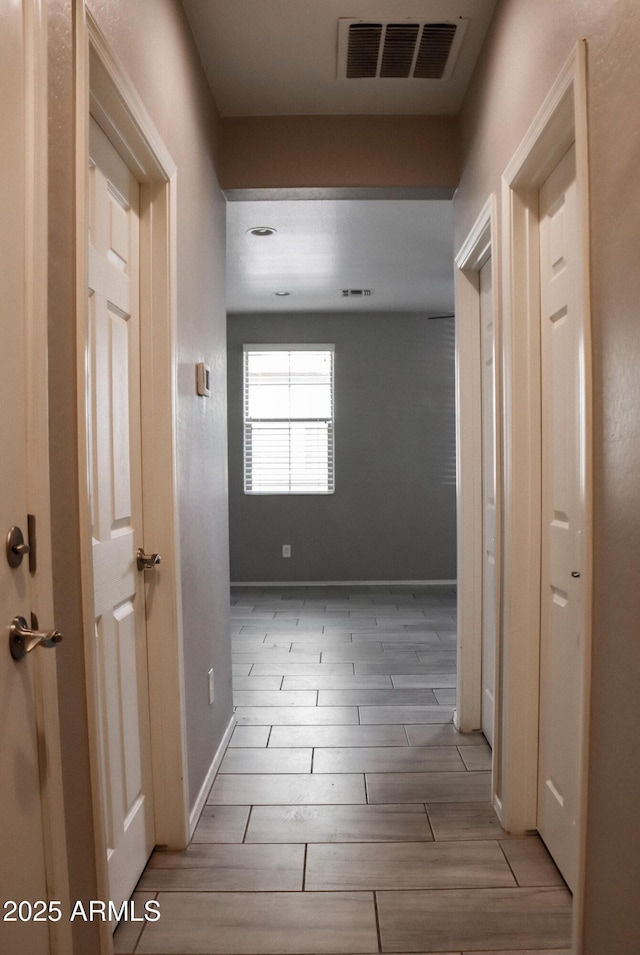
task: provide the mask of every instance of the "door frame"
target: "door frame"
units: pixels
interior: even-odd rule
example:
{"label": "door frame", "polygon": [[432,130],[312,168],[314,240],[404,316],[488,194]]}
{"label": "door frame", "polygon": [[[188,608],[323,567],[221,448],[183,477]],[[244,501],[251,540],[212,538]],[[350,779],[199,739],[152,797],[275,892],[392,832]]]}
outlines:
{"label": "door frame", "polygon": [[[48,330],[48,272],[41,264],[48,261],[48,49],[46,0],[21,0],[24,39],[25,133],[25,250],[24,317],[27,360],[24,371],[27,441],[27,506],[37,518],[37,571],[30,576],[29,590],[32,607],[44,627],[55,626],[54,610],[49,459]],[[70,911],[65,805],[63,781],[57,681],[57,653],[39,651],[33,654],[35,720],[39,743],[40,793],[43,827],[45,869],[49,898],[59,900],[63,912]],[[63,955],[71,946],[71,927],[67,918],[48,923],[50,955]]]}
{"label": "door frame", "polygon": [[501,814],[500,793],[500,689],[499,678],[501,647],[500,589],[501,581],[501,469],[500,332],[498,287],[499,265],[497,245],[497,197],[491,194],[455,258],[456,272],[456,372],[458,488],[457,492],[458,618],[457,704],[454,716],[455,727],[462,732],[479,731],[481,723],[482,685],[483,572],[482,429],[481,320],[480,270],[491,259],[496,366],[496,558],[496,628],[495,687],[492,764],[492,799],[497,812]]}
{"label": "door frame", "polygon": [[503,594],[502,713],[502,823],[509,832],[521,832],[536,828],[537,804],[541,571],[540,564],[542,525],[541,415],[538,190],[570,146],[575,142],[584,310],[583,460],[581,464],[585,490],[585,567],[581,568],[585,589],[583,661],[580,676],[584,706],[581,720],[578,878],[573,908],[574,944],[578,943],[584,894],[584,862],[590,671],[592,576],[592,412],[589,274],[587,92],[586,43],[578,42],[502,176],[503,241],[503,367],[504,397],[503,418],[504,448]]}
{"label": "door frame", "polygon": [[[76,178],[78,405],[82,548],[82,575],[87,691],[89,706],[94,823],[99,889],[103,898],[109,898],[99,765],[96,666],[93,632],[93,589],[88,428],[88,312],[86,303],[88,283],[88,192],[89,114],[93,116],[140,183],[140,278],[142,477],[144,506],[143,533],[147,548],[162,553],[162,585],[154,588],[153,599],[147,602],[147,630],[153,634],[148,650],[150,724],[156,843],[176,849],[186,847],[189,837],[189,803],[187,762],[176,448],[176,202],[177,174],[175,165],[134,86],[82,0],[76,21]],[[102,939],[105,952],[110,950],[110,930],[107,924]]]}

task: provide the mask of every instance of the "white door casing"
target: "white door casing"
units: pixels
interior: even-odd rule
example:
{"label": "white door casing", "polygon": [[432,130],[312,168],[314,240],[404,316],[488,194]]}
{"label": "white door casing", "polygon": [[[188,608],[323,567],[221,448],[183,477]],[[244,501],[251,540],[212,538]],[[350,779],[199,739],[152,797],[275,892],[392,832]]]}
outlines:
{"label": "white door casing", "polygon": [[[493,802],[500,815],[500,770],[499,719],[500,697],[496,674],[500,658],[499,590],[500,578],[500,511],[501,485],[498,464],[501,444],[499,429],[499,336],[494,288],[498,263],[493,241],[496,229],[496,197],[490,196],[456,256],[456,363],[458,615],[458,694],[455,721],[460,731],[467,732],[484,728],[493,745]],[[484,647],[483,630],[492,635]],[[489,442],[483,439],[488,430]]]}
{"label": "white door casing", "polygon": [[[47,272],[41,266],[47,255],[46,72],[46,9],[36,0],[23,0],[0,8],[0,87],[3,91],[3,120],[0,130],[2,228],[0,232],[0,286],[3,294],[0,321],[0,435],[5,473],[0,490],[0,527],[3,541],[0,553],[0,766],[0,804],[3,814],[2,863],[0,867],[0,950],[21,955],[50,955],[70,951],[69,907],[56,676],[56,649],[37,647],[20,660],[14,660],[9,653],[9,624],[19,614],[29,625],[34,611],[43,630],[54,626],[50,536],[47,376]],[[26,555],[18,567],[9,566],[5,547],[6,535],[11,526],[18,525],[27,539],[27,513],[35,515],[37,536],[34,567]],[[41,921],[32,918],[35,902],[40,902]],[[12,908],[12,903],[25,902],[21,908]]]}
{"label": "white door casing", "polygon": [[540,248],[540,191],[568,151],[575,145],[576,227],[574,242],[580,305],[580,380],[578,396],[580,439],[578,447],[583,507],[582,566],[569,568],[580,573],[581,600],[580,647],[574,658],[576,684],[581,705],[577,714],[576,754],[575,877],[573,884],[573,943],[576,951],[580,950],[585,915],[584,858],[586,840],[592,571],[592,467],[589,248],[589,197],[586,42],[578,42],[504,172],[502,193],[504,254],[502,310],[504,470],[502,541],[503,557],[501,610],[502,620],[500,698],[502,823],[510,833],[537,828],[540,767],[540,666],[546,665],[542,647],[542,595],[551,585],[542,576],[543,522],[543,459]]}
{"label": "white door casing", "polygon": [[584,377],[582,285],[575,170],[575,147],[570,148],[539,192],[541,344],[542,456],[541,615],[538,813],[537,827],[570,888],[575,887],[577,866],[577,819],[579,796],[579,759],[582,723],[581,662],[584,651],[584,557],[585,493],[583,467],[584,417],[582,396]]}
{"label": "white door casing", "polygon": [[482,509],[483,519],[482,540],[482,661],[481,665],[482,677],[481,728],[489,744],[493,747],[494,735],[497,627],[496,564],[498,523],[497,512],[497,432],[496,407],[497,403],[496,348],[492,278],[492,259],[488,258],[479,273],[481,354],[482,374]]}
{"label": "white door casing", "polygon": [[155,843],[150,745],[144,575],[136,567],[136,550],[143,545],[140,400],[139,249],[139,184],[97,124],[90,120],[89,265],[91,506],[93,530],[93,565],[100,761],[109,875],[109,898],[118,904],[130,897]]}

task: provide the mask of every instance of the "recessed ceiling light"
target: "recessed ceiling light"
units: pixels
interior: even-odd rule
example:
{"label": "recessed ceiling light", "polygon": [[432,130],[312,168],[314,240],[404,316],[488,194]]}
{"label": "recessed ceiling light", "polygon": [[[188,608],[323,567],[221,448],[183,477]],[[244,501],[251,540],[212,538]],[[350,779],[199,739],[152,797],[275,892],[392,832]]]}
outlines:
{"label": "recessed ceiling light", "polygon": [[250,234],[261,237],[273,235],[277,230],[271,227],[266,227],[253,227],[247,230]]}
{"label": "recessed ceiling light", "polygon": [[288,291],[281,290],[283,291],[277,291],[273,293],[276,296],[282,297],[289,296],[291,293]]}

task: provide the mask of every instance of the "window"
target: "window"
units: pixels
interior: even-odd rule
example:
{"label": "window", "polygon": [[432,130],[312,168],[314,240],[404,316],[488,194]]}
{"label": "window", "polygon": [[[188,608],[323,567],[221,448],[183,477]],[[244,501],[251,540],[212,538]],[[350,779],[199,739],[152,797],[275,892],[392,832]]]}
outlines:
{"label": "window", "polygon": [[333,389],[333,345],[270,344],[266,345],[244,345],[244,489],[246,494],[329,494],[334,492]]}

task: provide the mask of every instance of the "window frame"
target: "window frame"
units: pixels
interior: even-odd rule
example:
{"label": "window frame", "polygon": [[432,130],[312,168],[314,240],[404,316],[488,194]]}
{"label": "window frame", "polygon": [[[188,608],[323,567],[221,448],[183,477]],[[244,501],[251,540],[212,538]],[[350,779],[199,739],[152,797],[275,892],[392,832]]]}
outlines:
{"label": "window frame", "polygon": [[[335,493],[335,344],[306,342],[304,343],[253,343],[243,344],[242,399],[243,433],[243,490],[245,495],[258,497],[273,496],[283,497],[298,496],[326,497]],[[330,353],[329,393],[330,399],[330,415],[317,418],[276,417],[272,419],[268,418],[250,417],[248,411],[249,405],[248,353],[283,352],[290,353],[303,352]],[[248,467],[248,449],[251,445],[250,429],[253,421],[284,421],[289,425],[297,423],[302,425],[306,422],[327,422],[327,462],[326,475],[327,489],[291,489],[291,451],[289,451],[289,489],[280,488],[276,489],[256,489],[252,484],[251,474],[252,468]]]}

